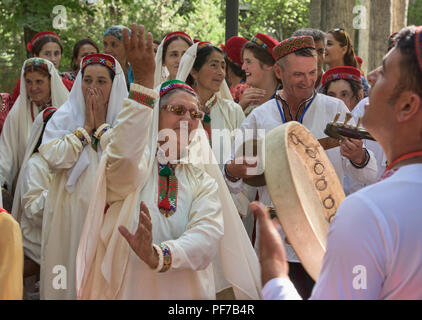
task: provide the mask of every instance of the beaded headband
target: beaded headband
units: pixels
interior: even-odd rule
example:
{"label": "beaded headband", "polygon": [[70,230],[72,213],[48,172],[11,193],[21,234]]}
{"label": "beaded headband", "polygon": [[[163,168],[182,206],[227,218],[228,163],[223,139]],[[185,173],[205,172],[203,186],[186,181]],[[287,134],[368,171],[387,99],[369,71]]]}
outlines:
{"label": "beaded headband", "polygon": [[337,67],[330,69],[324,73],[322,77],[321,82],[323,86],[327,84],[332,81],[337,80],[343,79],[346,80],[352,80],[358,82],[362,84],[361,74],[359,70],[357,68],[351,67]]}
{"label": "beaded headband", "polygon": [[422,73],[422,26],[418,26],[416,29],[415,40],[415,46],[417,59],[419,64],[420,70]]}
{"label": "beaded headband", "polygon": [[108,36],[112,36],[116,38],[121,41],[123,40],[123,35],[122,33],[123,29],[128,29],[129,35],[131,35],[131,30],[124,26],[118,25],[114,26],[113,26],[106,30],[103,37]]}
{"label": "beaded headband", "polygon": [[313,38],[310,36],[300,36],[298,37],[292,37],[281,42],[273,49],[273,56],[276,61],[290,54],[303,49],[308,48],[315,49],[315,44]]}
{"label": "beaded headband", "polygon": [[84,57],[82,63],[82,70],[84,70],[88,65],[96,63],[100,64],[105,66],[111,70],[115,73],[116,73],[116,67],[114,58],[112,56],[104,54],[92,54]]}
{"label": "beaded headband", "polygon": [[41,58],[31,58],[27,60],[24,66],[24,70],[25,69],[33,67],[39,67],[46,70],[46,71],[50,71],[48,70],[48,66],[47,61]]}
{"label": "beaded headband", "polygon": [[38,33],[32,38],[31,42],[27,43],[27,49],[30,53],[31,52],[35,43],[39,40],[46,37],[51,37],[55,38],[60,41],[60,40],[59,36],[55,33],[51,31],[43,31]]}
{"label": "beaded headband", "polygon": [[192,93],[195,97],[197,96],[196,92],[186,83],[182,81],[178,80],[170,80],[165,82],[161,85],[160,92],[160,97],[162,97],[169,92],[175,89],[177,89],[182,88],[187,90]]}
{"label": "beaded headband", "polygon": [[192,45],[193,41],[190,36],[186,33],[182,32],[172,32],[172,33],[167,34],[164,40],[164,44],[165,43],[169,40],[175,37],[180,37],[184,38],[190,42]]}
{"label": "beaded headband", "polygon": [[203,41],[205,42],[199,42],[198,46],[197,47],[198,52],[199,50],[209,46],[214,46],[209,42]]}

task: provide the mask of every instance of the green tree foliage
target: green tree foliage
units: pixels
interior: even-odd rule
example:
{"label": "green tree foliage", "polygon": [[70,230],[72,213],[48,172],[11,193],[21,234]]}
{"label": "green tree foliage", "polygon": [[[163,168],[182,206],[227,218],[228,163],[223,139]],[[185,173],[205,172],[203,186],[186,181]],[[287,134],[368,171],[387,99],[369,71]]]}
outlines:
{"label": "green tree foliage", "polygon": [[309,22],[309,8],[310,0],[273,0],[269,1],[255,0],[243,0],[243,6],[249,10],[242,12],[240,18],[239,33],[243,36],[249,39],[259,32],[266,33],[279,40],[287,38],[297,29],[308,26]]}
{"label": "green tree foliage", "polygon": [[409,4],[408,19],[408,24],[411,25],[422,25],[422,0],[410,0]]}

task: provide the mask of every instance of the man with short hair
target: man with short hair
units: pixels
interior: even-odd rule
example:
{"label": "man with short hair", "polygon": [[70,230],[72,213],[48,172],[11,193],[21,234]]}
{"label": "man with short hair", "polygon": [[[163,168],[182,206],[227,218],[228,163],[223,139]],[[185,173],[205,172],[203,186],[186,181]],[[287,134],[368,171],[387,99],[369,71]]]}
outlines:
{"label": "man with short hair", "polygon": [[[302,36],[284,40],[274,48],[273,55],[276,60],[274,71],[283,84],[283,89],[278,91],[275,99],[269,101],[254,110],[242,124],[240,128],[245,132],[247,129],[252,130],[256,139],[258,129],[264,129],[266,133],[286,122],[297,121],[303,124],[317,139],[326,138],[324,131],[326,124],[332,121],[338,112],[343,120],[348,110],[343,101],[317,93],[314,88],[317,77],[317,59],[313,38],[309,36]],[[351,139],[345,139],[341,146],[326,150],[328,157],[332,163],[339,178],[342,183],[345,172],[349,173],[353,178],[362,183],[374,180],[377,171],[376,162],[371,152],[362,147],[362,141]],[[249,171],[251,166],[244,161],[235,160],[233,155],[232,160],[225,165],[226,182],[233,193],[241,192],[243,188],[243,179],[251,178]],[[309,296],[313,286],[313,282],[301,265],[292,247],[287,244],[287,255],[293,281],[296,285],[300,284],[300,292],[303,297]],[[259,200],[268,206],[272,205],[266,185],[258,187]],[[285,240],[284,232],[280,230],[284,242]]]}
{"label": "man with short hair", "polygon": [[[422,238],[419,233],[422,222],[422,203],[420,199],[422,192],[422,85],[422,27],[409,26],[401,30],[397,36],[395,47],[384,57],[382,69],[370,94],[370,103],[367,107],[362,121],[364,125],[383,147],[389,164],[379,182],[359,191],[345,199],[340,206],[328,234],[326,251],[319,276],[311,298],[318,299],[422,299]],[[255,203],[250,206],[259,219],[261,238],[261,274],[264,286],[263,293],[264,299],[294,299],[299,297],[288,278],[288,268],[284,248],[262,204]]]}
{"label": "man with short hair", "polygon": [[304,28],[295,31],[292,35],[292,37],[305,36],[310,36],[313,38],[315,45],[315,49],[317,53],[318,61],[318,77],[314,87],[318,90],[321,84],[322,76],[324,72],[323,68],[325,56],[326,39],[326,35],[323,31],[316,29],[308,28]]}

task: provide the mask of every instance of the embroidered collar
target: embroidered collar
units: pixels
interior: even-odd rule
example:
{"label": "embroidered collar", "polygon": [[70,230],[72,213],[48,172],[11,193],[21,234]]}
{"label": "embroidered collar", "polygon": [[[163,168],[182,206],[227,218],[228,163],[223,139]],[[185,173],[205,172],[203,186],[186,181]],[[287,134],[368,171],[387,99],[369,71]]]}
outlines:
{"label": "embroidered collar", "polygon": [[287,123],[289,121],[297,121],[302,122],[298,119],[303,119],[304,113],[307,109],[308,106],[309,108],[309,103],[313,101],[316,97],[317,93],[314,88],[312,95],[309,98],[305,100],[300,104],[294,119],[291,113],[290,107],[287,101],[281,96],[279,92],[276,93],[275,98],[276,100],[280,100],[282,103],[284,115],[286,119]]}

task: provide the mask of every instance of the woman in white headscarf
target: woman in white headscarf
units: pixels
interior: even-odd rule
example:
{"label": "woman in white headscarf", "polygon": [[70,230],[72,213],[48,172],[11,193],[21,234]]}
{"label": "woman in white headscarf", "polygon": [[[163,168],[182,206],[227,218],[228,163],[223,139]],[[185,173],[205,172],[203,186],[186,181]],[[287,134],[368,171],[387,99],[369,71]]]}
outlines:
{"label": "woman in white headscarf", "polygon": [[41,58],[32,58],[25,61],[21,73],[21,78],[20,94],[13,106],[6,119],[0,139],[0,186],[6,185],[10,193],[12,191],[15,179],[18,175],[24,158],[27,142],[34,119],[41,111],[50,106],[60,107],[66,100],[69,94],[53,64],[49,61]]}
{"label": "woman in white headscarf", "polygon": [[161,83],[168,80],[172,80],[176,79],[176,77],[181,59],[184,54],[193,43],[193,42],[190,36],[183,32],[179,31],[177,32],[173,32],[166,35],[158,47],[157,52],[155,56],[155,63],[156,67],[154,77],[154,88],[160,87]]}
{"label": "woman in white headscarf", "polygon": [[[188,85],[180,81],[168,81],[161,86],[160,95],[153,89],[153,61],[152,36],[148,34],[148,45],[144,44],[144,32],[141,26],[139,38],[133,24],[132,37],[129,41],[135,77],[140,76],[131,86],[130,99],[126,99],[107,149],[101,160],[88,213],[77,256],[77,277],[78,299],[215,299],[216,290],[213,277],[213,260],[216,254],[221,260],[225,277],[239,299],[260,299],[260,283],[258,261],[237,214],[218,166],[214,163],[208,164],[206,155],[213,155],[202,129],[198,130],[191,143],[197,142],[197,150],[192,150],[183,139],[183,121],[188,132],[193,134],[203,114],[198,109],[196,94]],[[169,140],[169,148],[178,146],[176,154],[166,153],[159,137],[165,128],[175,135],[176,140]],[[202,133],[203,139],[196,140]],[[135,236],[129,233],[136,231]]]}
{"label": "woman in white headscarf", "polygon": [[[43,224],[41,259],[41,299],[76,299],[75,280],[75,267],[76,253],[92,190],[93,182],[100,158],[116,120],[117,115],[121,109],[123,99],[127,97],[125,75],[117,60],[111,56],[102,54],[93,54],[85,57],[81,62],[81,70],[78,74],[68,100],[54,115],[47,125],[39,151],[48,163],[54,174],[45,206]],[[65,269],[64,278],[60,278],[63,274]]]}

